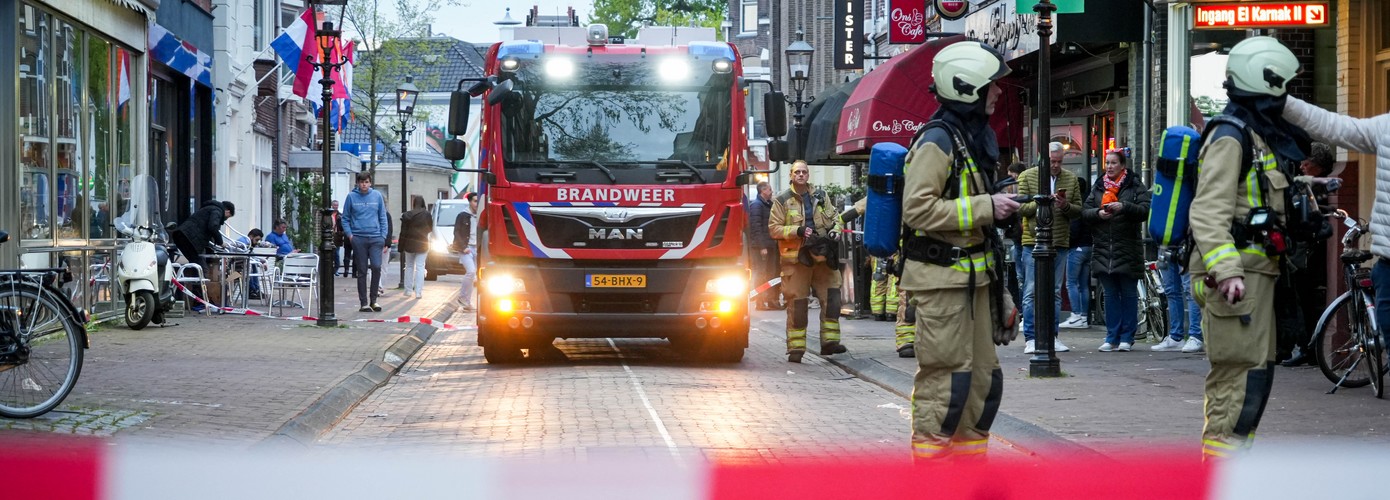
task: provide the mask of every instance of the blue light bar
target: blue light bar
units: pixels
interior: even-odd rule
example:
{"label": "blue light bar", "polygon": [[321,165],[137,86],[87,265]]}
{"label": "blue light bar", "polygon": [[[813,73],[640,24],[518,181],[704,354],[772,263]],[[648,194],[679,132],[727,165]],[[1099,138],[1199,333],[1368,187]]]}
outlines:
{"label": "blue light bar", "polygon": [[525,40],[504,41],[498,49],[497,59],[501,59],[507,57],[511,57],[532,59],[540,56],[543,52],[543,46],[540,42]]}
{"label": "blue light bar", "polygon": [[689,54],[699,59],[717,59],[722,58],[730,60],[734,60],[734,50],[726,43],[699,41],[689,43],[688,49]]}

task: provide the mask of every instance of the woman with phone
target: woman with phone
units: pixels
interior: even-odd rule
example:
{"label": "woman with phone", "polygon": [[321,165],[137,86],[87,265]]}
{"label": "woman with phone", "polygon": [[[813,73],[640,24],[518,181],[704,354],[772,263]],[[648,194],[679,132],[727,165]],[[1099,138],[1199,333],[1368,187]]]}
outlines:
{"label": "woman with phone", "polygon": [[1082,209],[1082,219],[1093,234],[1091,272],[1101,284],[1105,306],[1106,339],[1098,349],[1102,352],[1131,351],[1138,324],[1138,280],[1143,277],[1144,253],[1141,231],[1150,209],[1150,192],[1136,173],[1127,167],[1127,159],[1121,150],[1110,150],[1105,153],[1105,174],[1095,181]]}

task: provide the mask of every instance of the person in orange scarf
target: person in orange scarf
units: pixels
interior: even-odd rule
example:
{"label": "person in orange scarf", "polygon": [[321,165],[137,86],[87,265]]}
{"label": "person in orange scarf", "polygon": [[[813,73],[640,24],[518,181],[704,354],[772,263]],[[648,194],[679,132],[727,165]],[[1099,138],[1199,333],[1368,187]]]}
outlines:
{"label": "person in orange scarf", "polygon": [[1131,350],[1138,324],[1138,280],[1143,276],[1144,252],[1141,233],[1142,225],[1147,218],[1150,206],[1150,193],[1138,175],[1128,168],[1126,156],[1122,150],[1110,150],[1105,153],[1105,175],[1096,180],[1083,206],[1082,217],[1093,234],[1092,273],[1102,286],[1107,334],[1105,342],[1097,349],[1102,352],[1118,351],[1126,352]]}

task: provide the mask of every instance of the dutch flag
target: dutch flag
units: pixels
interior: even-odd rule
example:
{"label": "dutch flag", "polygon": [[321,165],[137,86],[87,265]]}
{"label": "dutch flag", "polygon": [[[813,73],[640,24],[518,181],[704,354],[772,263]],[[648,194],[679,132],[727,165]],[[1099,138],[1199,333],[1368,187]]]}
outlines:
{"label": "dutch flag", "polygon": [[317,22],[315,12],[311,9],[301,14],[283,33],[271,42],[271,46],[282,59],[286,67],[294,73],[293,94],[300,97],[308,97],[310,85],[317,85],[316,78],[318,74],[306,59],[318,60],[319,56],[319,49],[314,39]]}

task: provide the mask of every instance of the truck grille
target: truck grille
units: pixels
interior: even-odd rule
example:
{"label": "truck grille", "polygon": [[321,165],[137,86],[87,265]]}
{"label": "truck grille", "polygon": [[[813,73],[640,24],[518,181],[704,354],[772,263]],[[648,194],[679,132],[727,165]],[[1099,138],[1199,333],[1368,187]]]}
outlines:
{"label": "truck grille", "polygon": [[611,249],[681,249],[689,245],[699,222],[702,209],[698,207],[679,207],[675,208],[653,207],[531,207],[531,214],[537,232],[543,245],[550,248]]}

